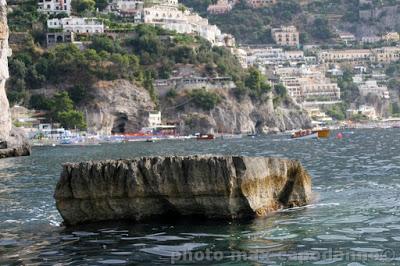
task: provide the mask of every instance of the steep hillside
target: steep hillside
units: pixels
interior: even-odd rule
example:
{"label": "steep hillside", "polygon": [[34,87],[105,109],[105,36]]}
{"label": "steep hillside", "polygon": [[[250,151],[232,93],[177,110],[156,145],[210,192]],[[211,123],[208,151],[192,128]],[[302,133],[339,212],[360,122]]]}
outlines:
{"label": "steep hillside", "polygon": [[[305,126],[308,121],[306,116],[302,119],[297,119],[292,126],[290,111],[284,118],[269,118],[287,99],[286,93],[275,93],[256,69],[244,70],[229,50],[221,47],[213,47],[205,40],[199,37],[181,34],[142,24],[130,29],[129,34],[121,33],[113,40],[104,35],[93,36],[83,50],[72,44],[60,44],[47,50],[40,45],[40,36],[36,36],[34,26],[23,35],[27,41],[16,50],[10,61],[11,78],[8,83],[8,95],[11,102],[47,111],[48,121],[59,122],[66,128],[86,128],[93,132],[97,131],[105,134],[136,131],[147,125],[147,112],[155,109],[166,110],[167,122],[176,122],[176,116],[189,117],[194,113],[210,117],[211,124],[196,128],[186,123],[182,123],[182,132],[191,133],[199,131],[205,132],[222,128],[227,131],[257,131],[268,132],[270,127],[282,129]],[[171,98],[172,92],[165,96],[159,96],[153,81],[160,79],[167,79],[180,74],[180,69],[191,69],[190,75],[201,77],[230,77],[234,85],[225,87],[226,91],[215,90],[211,106],[205,107],[193,105],[209,101],[208,92],[195,86],[179,93],[178,98],[191,96],[194,100],[174,108],[165,98]],[[242,104],[252,105],[239,117],[243,126],[232,123],[233,116],[229,114],[231,107],[240,112]],[[264,109],[264,114],[257,110],[266,103],[266,94],[275,101],[275,105],[268,109]],[[193,93],[196,89],[200,89],[200,94]],[[286,108],[297,108],[293,104]],[[41,19],[37,17],[39,25]]]}
{"label": "steep hillside", "polygon": [[[277,1],[277,4],[272,6],[258,9],[254,9],[247,6],[243,0],[233,8],[231,12],[221,15],[215,15],[207,14],[207,7],[211,1],[205,0],[182,0],[184,4],[200,13],[204,16],[208,16],[210,23],[216,24],[224,31],[233,34],[240,43],[245,44],[258,44],[272,43],[270,32],[270,28],[282,25],[296,25],[302,33],[301,38],[302,43],[312,43],[319,42],[323,43],[328,40],[333,41],[337,30],[350,32],[359,37],[364,36],[379,35],[387,31],[400,31],[400,17],[398,16],[400,5],[400,1],[396,0],[369,1],[347,0],[311,0],[303,1],[287,0]],[[366,2],[369,4],[364,4],[359,2]]]}

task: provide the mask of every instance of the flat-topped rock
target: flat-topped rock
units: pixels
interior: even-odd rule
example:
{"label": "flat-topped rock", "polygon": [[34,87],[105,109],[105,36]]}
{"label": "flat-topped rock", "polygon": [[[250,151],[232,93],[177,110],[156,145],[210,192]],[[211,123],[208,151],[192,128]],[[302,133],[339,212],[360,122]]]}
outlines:
{"label": "flat-topped rock", "polygon": [[229,156],[173,156],[169,157],[146,157],[123,160],[92,161],[79,163],[68,163],[63,166],[63,170],[55,192],[56,206],[63,218],[66,225],[115,220],[125,220],[140,221],[166,217],[188,217],[193,216],[208,219],[236,219],[263,216],[280,209],[306,205],[311,201],[311,177],[298,161],[274,158]]}

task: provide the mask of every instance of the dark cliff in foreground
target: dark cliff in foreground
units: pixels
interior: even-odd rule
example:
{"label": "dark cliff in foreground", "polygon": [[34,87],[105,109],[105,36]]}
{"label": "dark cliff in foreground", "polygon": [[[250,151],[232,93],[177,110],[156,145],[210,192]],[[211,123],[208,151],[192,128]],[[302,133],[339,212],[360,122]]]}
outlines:
{"label": "dark cliff in foreground", "polygon": [[264,216],[279,209],[305,205],[311,201],[311,178],[298,161],[271,158],[228,156],[190,156],[188,157],[148,157],[125,160],[115,160],[65,164],[54,195],[57,207],[63,218],[66,225],[70,225],[111,220],[125,220],[140,221],[163,217],[203,217],[207,219],[234,219]]}
{"label": "dark cliff in foreground", "polygon": [[6,81],[9,77],[8,64],[8,57],[11,53],[8,43],[9,32],[7,22],[7,2],[3,0],[0,3],[0,158],[28,155],[30,154],[30,147],[19,130],[12,128],[11,118],[9,108],[9,103],[6,95],[5,88]]}

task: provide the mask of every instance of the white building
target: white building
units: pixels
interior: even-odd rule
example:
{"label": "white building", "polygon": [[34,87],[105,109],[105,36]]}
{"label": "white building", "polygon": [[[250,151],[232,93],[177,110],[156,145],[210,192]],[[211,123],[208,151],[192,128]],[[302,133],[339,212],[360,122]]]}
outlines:
{"label": "white building", "polygon": [[106,13],[112,13],[118,16],[127,17],[133,17],[135,21],[135,22],[139,22],[142,20],[142,16],[144,5],[144,1],[138,0],[113,0],[107,7],[105,10]]}
{"label": "white building", "polygon": [[295,51],[285,51],[281,48],[265,47],[267,48],[262,48],[248,49],[248,65],[256,65],[254,64],[262,65],[277,65],[285,63],[295,63],[293,64],[301,63],[305,63],[304,52],[299,50]]}
{"label": "white building", "polygon": [[173,30],[179,33],[194,34],[202,37],[208,40],[212,45],[225,46],[225,39],[228,35],[222,33],[217,26],[208,24],[208,19],[203,18],[197,14],[186,10],[184,11],[175,6],[169,5],[155,5],[155,6],[144,8],[143,17],[144,23],[155,25],[169,30]]}
{"label": "white building", "polygon": [[53,15],[62,13],[66,13],[68,15],[72,14],[71,13],[71,0],[38,0],[38,10],[39,12]]}
{"label": "white building", "polygon": [[162,124],[161,121],[161,112],[157,111],[159,112],[149,112],[148,123],[149,123],[149,127],[154,127],[158,126]]}
{"label": "white building", "polygon": [[369,94],[374,94],[384,99],[388,99],[390,98],[388,89],[386,86],[382,86],[378,85],[376,80],[369,80],[364,83],[359,85],[359,91],[361,96],[366,96]]}
{"label": "white building", "polygon": [[356,41],[356,37],[352,34],[347,32],[342,32],[340,33],[339,34],[339,39],[347,45],[348,44]]}
{"label": "white building", "polygon": [[48,29],[52,29],[61,30],[64,32],[85,33],[104,33],[104,26],[103,22],[99,19],[95,18],[87,18],[71,17],[68,18],[59,19],[56,18],[47,20],[47,25]]}
{"label": "white building", "polygon": [[382,40],[381,37],[372,35],[373,36],[365,36],[361,38],[361,42],[364,43],[376,43],[381,41]]}

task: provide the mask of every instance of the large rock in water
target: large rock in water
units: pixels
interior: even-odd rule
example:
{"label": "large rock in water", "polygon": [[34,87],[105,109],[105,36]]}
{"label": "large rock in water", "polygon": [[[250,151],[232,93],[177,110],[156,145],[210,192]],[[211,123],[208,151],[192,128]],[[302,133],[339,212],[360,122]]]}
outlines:
{"label": "large rock in water", "polygon": [[56,205],[63,218],[66,225],[113,220],[126,220],[141,221],[164,217],[197,216],[209,219],[234,219],[264,216],[273,211],[283,208],[306,205],[311,200],[311,178],[299,162],[291,160],[271,158],[228,156],[191,156],[187,157],[148,157],[125,160],[114,160],[65,164],[55,192]]}

